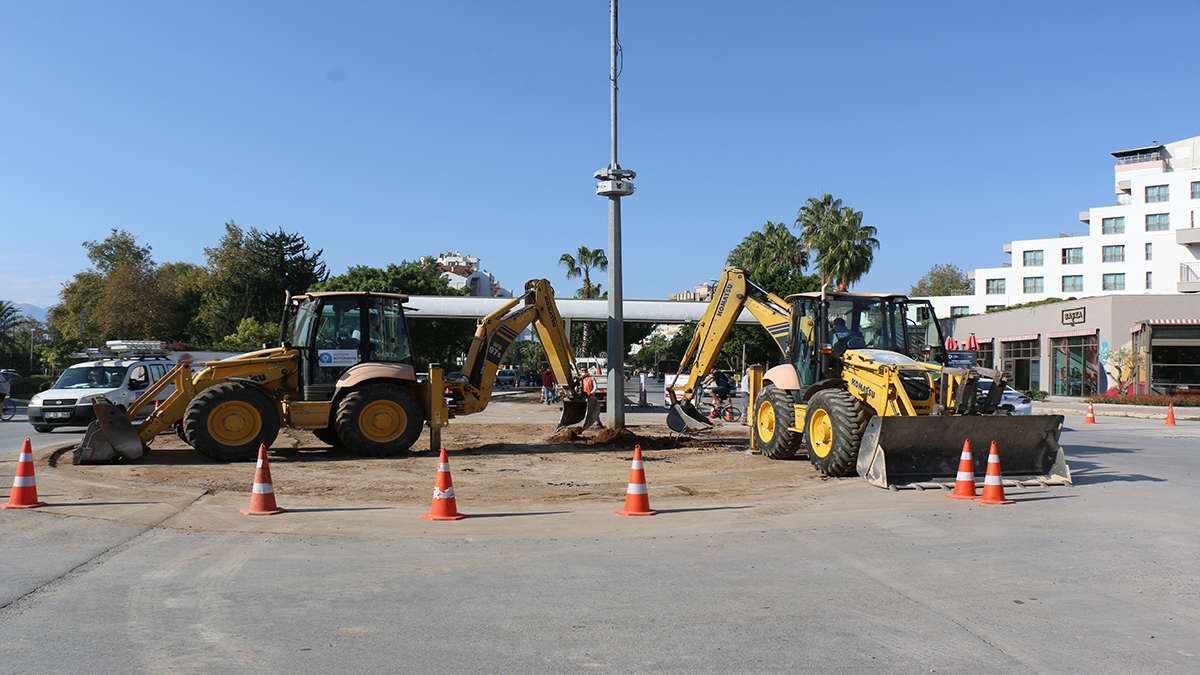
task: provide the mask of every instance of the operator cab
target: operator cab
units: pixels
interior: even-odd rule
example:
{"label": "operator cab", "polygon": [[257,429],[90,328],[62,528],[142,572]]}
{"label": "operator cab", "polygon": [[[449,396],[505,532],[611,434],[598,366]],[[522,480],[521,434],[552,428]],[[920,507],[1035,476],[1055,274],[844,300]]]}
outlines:
{"label": "operator cab", "polygon": [[[856,293],[826,293],[823,308],[821,293],[804,293],[790,296],[786,299],[791,303],[793,324],[790,333],[789,355],[795,366],[802,385],[809,386],[830,375],[821,371],[837,368],[838,358],[849,349],[876,349],[898,352],[918,361],[945,364],[946,358],[940,327],[928,300],[914,300],[902,295],[879,295]],[[834,357],[834,363],[822,367],[820,355],[828,350]]]}
{"label": "operator cab", "polygon": [[362,363],[388,363],[414,365],[410,342],[403,309],[407,296],[395,294],[350,292],[316,292],[294,297],[290,303],[292,322],[290,346],[301,351],[304,401],[326,401],[332,399],[338,379],[350,368]]}

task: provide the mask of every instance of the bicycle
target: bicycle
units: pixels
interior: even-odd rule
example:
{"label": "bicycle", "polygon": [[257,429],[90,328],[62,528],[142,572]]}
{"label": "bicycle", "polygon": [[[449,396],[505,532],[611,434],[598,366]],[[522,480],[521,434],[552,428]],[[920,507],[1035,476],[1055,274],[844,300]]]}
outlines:
{"label": "bicycle", "polygon": [[713,419],[722,419],[729,422],[738,422],[742,416],[742,412],[740,408],[732,403],[730,399],[723,399],[714,397],[712,403],[707,403],[702,400],[696,400],[696,407],[703,416]]}
{"label": "bicycle", "polygon": [[6,397],[3,402],[2,407],[0,410],[0,420],[6,421],[12,419],[16,412],[16,406],[10,399]]}

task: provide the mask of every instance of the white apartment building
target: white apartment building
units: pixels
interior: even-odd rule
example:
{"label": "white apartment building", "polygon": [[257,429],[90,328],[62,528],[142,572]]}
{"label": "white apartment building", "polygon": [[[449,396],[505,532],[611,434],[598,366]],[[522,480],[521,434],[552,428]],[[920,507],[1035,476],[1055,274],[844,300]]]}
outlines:
{"label": "white apartment building", "polygon": [[1114,152],[1116,205],[1095,207],[1079,214],[1087,230],[1061,233],[1053,238],[1014,241],[1004,247],[1012,262],[996,268],[982,268],[968,274],[975,282],[975,295],[930,298],[939,317],[984,313],[989,310],[1053,298],[1078,298],[1114,295],[1200,293],[1200,228],[1196,227],[1200,200],[1200,136],[1176,142]]}

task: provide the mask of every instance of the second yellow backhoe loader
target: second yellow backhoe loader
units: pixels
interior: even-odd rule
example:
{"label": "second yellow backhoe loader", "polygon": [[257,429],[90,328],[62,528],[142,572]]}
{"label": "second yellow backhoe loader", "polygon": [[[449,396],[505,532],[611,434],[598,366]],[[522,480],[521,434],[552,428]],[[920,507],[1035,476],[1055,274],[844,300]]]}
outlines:
{"label": "second yellow backhoe loader", "polygon": [[[286,299],[280,346],[210,363],[194,374],[186,364],[178,365],[134,402],[124,414],[98,401],[96,420],[75,453],[76,464],[139,458],[159,433],[174,426],[179,436],[205,456],[218,461],[248,461],[255,458],[260,444],[270,447],[281,427],[311,430],[321,440],[365,456],[390,456],[409,449],[420,436],[424,423],[430,428],[430,449],[440,446],[440,430],[453,418],[483,411],[490,400],[497,371],[512,342],[532,323],[557,381],[566,390],[560,427],[584,422],[585,428],[599,417],[599,408],[583,394],[563,323],[548,280],[528,281],[525,292],[479,321],[462,371],[446,373],[439,364],[430,364],[428,374],[416,373],[403,309],[406,295],[359,292],[318,292]],[[130,422],[159,392],[173,384],[176,389],[136,430]]]}
{"label": "second yellow backhoe loader", "polygon": [[[891,487],[954,478],[965,439],[973,442],[976,475],[985,475],[988,444],[996,441],[1005,477],[1025,481],[1070,483],[1070,473],[1058,442],[1063,424],[1062,415],[995,415],[1008,375],[984,368],[947,368],[941,328],[929,302],[900,295],[835,292],[796,294],[782,300],[767,291],[765,303],[748,295],[752,287],[741,270],[727,268],[680,369],[691,368],[683,394],[689,396],[710,367],[744,304],[771,333],[783,352],[784,362],[767,370],[752,407],[752,439],[764,456],[775,459],[790,459],[805,445],[810,462],[824,474],[834,476],[859,475],[878,486]],[[676,431],[694,427],[699,417],[673,405],[667,420]],[[993,379],[985,394],[978,385],[981,375]]]}

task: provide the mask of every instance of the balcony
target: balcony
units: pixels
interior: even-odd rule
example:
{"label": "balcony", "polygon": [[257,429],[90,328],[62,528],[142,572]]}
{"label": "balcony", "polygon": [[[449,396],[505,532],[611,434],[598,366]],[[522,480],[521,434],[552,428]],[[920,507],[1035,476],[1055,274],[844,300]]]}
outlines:
{"label": "balcony", "polygon": [[1187,228],[1176,230],[1176,240],[1179,245],[1193,245],[1200,244],[1200,228]]}
{"label": "balcony", "polygon": [[1079,214],[1079,220],[1084,223],[1090,223],[1090,210],[1085,211],[1081,211]]}
{"label": "balcony", "polygon": [[1200,292],[1200,261],[1180,264],[1180,279],[1177,286],[1177,291],[1181,293],[1195,293]]}

